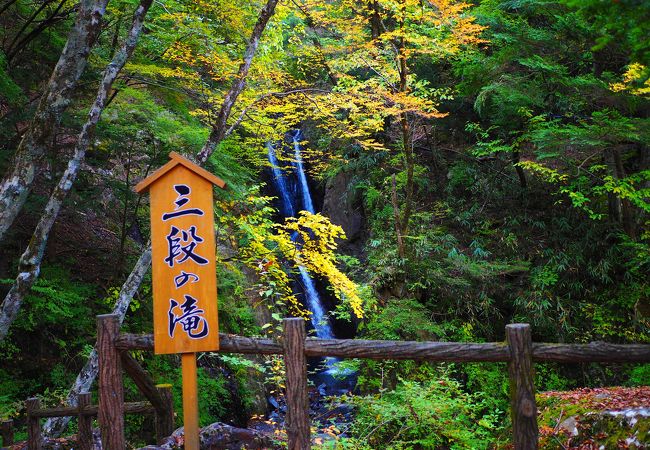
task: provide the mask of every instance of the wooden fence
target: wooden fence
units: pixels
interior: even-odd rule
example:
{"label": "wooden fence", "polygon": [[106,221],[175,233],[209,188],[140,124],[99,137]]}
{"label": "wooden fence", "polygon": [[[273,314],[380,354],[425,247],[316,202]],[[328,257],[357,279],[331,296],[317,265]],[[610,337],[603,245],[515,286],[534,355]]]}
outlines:
{"label": "wooden fence", "polygon": [[[533,370],[534,362],[584,363],[593,362],[650,362],[650,345],[640,344],[620,345],[597,342],[586,344],[553,344],[532,342],[530,325],[526,324],[511,324],[506,326],[506,341],[494,343],[468,343],[324,339],[306,338],[304,318],[290,318],[283,321],[283,336],[277,341],[269,339],[220,334],[220,352],[250,354],[283,354],[285,359],[287,415],[285,420],[289,450],[303,450],[311,448],[307,379],[307,357],[363,358],[380,360],[393,359],[405,359],[435,362],[507,362],[510,382],[511,412],[514,445],[516,450],[529,450],[538,448],[538,433]],[[104,449],[124,449],[124,413],[135,412],[133,404],[124,403],[122,369],[131,376],[157,413],[157,435],[161,436],[172,430],[171,394],[168,389],[165,394],[158,390],[145,372],[126,352],[130,350],[153,350],[153,335],[119,334],[119,322],[116,315],[98,315],[99,388],[99,407],[68,408],[65,415],[83,416],[97,413]],[[29,449],[38,449],[40,444],[30,437]]]}
{"label": "wooden fence", "polygon": [[[28,450],[40,450],[43,445],[40,420],[44,418],[69,416],[78,417],[77,447],[81,450],[91,450],[93,444],[92,423],[94,417],[98,418],[102,437],[103,449],[124,449],[124,414],[154,414],[156,440],[160,441],[174,431],[174,418],[171,385],[156,385],[143,368],[127,352],[118,350],[114,344],[119,336],[119,318],[115,315],[103,315],[97,317],[98,333],[97,348],[99,359],[99,405],[91,405],[91,393],[85,393],[78,395],[78,406],[47,408],[41,408],[39,399],[31,398],[26,401]],[[148,401],[134,402],[124,402],[122,372],[126,372],[134,382],[138,389]],[[0,422],[4,447],[13,444],[13,425],[11,421]]]}

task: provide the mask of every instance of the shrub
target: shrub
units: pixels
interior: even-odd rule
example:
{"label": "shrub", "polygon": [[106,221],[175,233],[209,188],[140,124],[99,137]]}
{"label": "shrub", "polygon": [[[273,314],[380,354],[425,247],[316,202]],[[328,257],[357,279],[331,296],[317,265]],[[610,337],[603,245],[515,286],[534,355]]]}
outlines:
{"label": "shrub", "polygon": [[351,429],[352,438],[340,440],[336,447],[400,449],[414,448],[423,449],[447,448],[452,449],[484,449],[489,447],[497,431],[498,411],[486,414],[484,406],[477,398],[461,390],[460,383],[444,377],[424,383],[411,382],[402,380],[394,391],[379,395],[356,397],[352,400],[357,408],[357,414]]}

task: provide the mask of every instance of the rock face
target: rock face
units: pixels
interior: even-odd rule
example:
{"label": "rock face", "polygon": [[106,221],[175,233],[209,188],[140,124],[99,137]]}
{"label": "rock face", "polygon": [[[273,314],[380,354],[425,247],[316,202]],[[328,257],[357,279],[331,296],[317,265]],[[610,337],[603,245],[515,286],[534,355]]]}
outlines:
{"label": "rock face", "polygon": [[347,237],[346,241],[338,243],[342,252],[359,256],[363,248],[364,228],[364,219],[363,210],[360,198],[356,194],[352,185],[353,177],[353,172],[341,171],[327,182],[324,196],[322,212],[325,216],[329,217],[332,222],[342,227],[345,232]]}

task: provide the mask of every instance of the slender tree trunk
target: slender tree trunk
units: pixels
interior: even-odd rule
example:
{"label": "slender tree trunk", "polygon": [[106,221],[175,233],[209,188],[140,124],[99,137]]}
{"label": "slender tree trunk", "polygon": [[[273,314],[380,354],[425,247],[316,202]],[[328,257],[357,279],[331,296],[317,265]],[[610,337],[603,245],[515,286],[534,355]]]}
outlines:
{"label": "slender tree trunk", "polygon": [[377,39],[381,35],[382,27],[380,10],[379,1],[375,0],[372,3],[372,14],[370,19],[371,29],[371,37],[373,40]]}
{"label": "slender tree trunk", "polygon": [[[621,206],[621,220],[624,231],[632,238],[636,238],[636,229],[634,221],[634,213],[630,201],[625,198],[620,198]],[[615,165],[615,175],[617,179],[622,179],[626,177],[626,173],[621,154],[621,146],[613,148],[612,152]]]}
{"label": "slender tree trunk", "polygon": [[524,189],[527,188],[527,181],[525,173],[523,169],[519,166],[520,158],[520,153],[518,149],[512,153],[512,162],[518,176],[520,184],[520,187]]}
{"label": "slender tree trunk", "polygon": [[[320,40],[316,34],[311,36],[311,40],[317,50],[319,55],[320,63],[325,69],[327,73],[328,78],[331,84],[335,86],[339,83],[336,75],[327,61],[324,54],[322,44]],[[293,3],[298,7],[305,17],[305,21],[307,26],[313,29],[317,27],[312,15],[307,8],[297,2]]]}
{"label": "slender tree trunk", "polygon": [[144,18],[153,0],[142,0],[134,15],[133,25],[124,43],[104,72],[103,77],[94,102],[88,114],[88,118],[78,137],[73,158],[68,162],[68,166],[50,197],[43,214],[36,228],[28,246],[19,261],[19,273],[14,284],[6,296],[0,308],[0,342],[4,339],[17,315],[24,298],[38,278],[41,264],[50,231],[59,213],[63,203],[75,180],[86,152],[95,133],[96,126],[100,118],[113,83],[134,49],[143,25]]}
{"label": "slender tree trunk", "polygon": [[[410,218],[412,211],[414,187],[414,151],[412,141],[411,131],[407,112],[403,111],[399,116],[403,147],[406,172],[405,198],[403,211],[400,221],[400,228],[402,235],[408,234]],[[400,79],[399,88],[399,93],[406,93],[409,91],[408,84],[408,70],[405,39],[402,35],[398,41],[398,66]],[[402,13],[399,25],[403,31],[404,26],[406,11],[406,5],[402,2]],[[403,247],[400,252],[405,256],[405,250]]]}
{"label": "slender tree trunk", "polygon": [[[636,237],[636,227],[634,221],[634,215],[630,201],[610,192],[608,196],[609,216],[619,223],[620,223],[626,233],[631,237]],[[606,164],[613,177],[617,179],[625,178],[626,174],[622,160],[620,147],[605,149],[603,156]]]}
{"label": "slender tree trunk", "polygon": [[68,10],[61,14],[59,12],[66,2],[62,0],[52,14],[47,18],[42,21],[12,48],[11,51],[7,52],[7,59],[10,63],[20,52],[25,47],[48,28],[68,17],[72,10]]}
{"label": "slender tree trunk", "polygon": [[61,121],[62,115],[69,104],[77,82],[85,68],[90,51],[100,31],[101,20],[104,14],[108,0],[82,0],[76,22],[69,34],[67,42],[56,65],[30,125],[17,149],[13,168],[6,174],[0,185],[0,242],[20,211],[32,187],[38,162],[52,142],[56,129]]}
{"label": "slender tree trunk", "polygon": [[[14,46],[19,39],[22,34],[36,18],[52,1],[50,0],[45,0],[41,5],[25,22],[18,32],[15,35],[11,42],[7,48],[6,53],[10,54]],[[66,0],[62,0],[53,14],[56,14],[64,2]]]}
{"label": "slender tree trunk", "polygon": [[[200,162],[204,163],[220,142],[227,134],[227,120],[237,97],[243,88],[243,84],[262,33],[270,17],[274,12],[278,0],[269,0],[260,14],[258,21],[253,31],[244,59],[248,66],[244,72],[240,66],[239,76],[244,76],[234,82],[219,112],[226,114],[223,120],[217,121],[214,125],[209,139],[197,157]],[[132,297],[138,289],[151,262],[151,246],[150,241],[122,288],[113,313],[120,315],[120,323],[122,323]],[[98,373],[96,352],[93,352],[88,361],[78,376],[68,395],[68,402],[76,402],[78,392],[88,391]],[[61,434],[66,428],[69,418],[57,418],[47,420],[44,428],[47,435],[56,436]],[[225,105],[230,100],[230,106]]]}
{"label": "slender tree trunk", "polygon": [[16,3],[17,0],[10,0],[0,7],[0,15],[4,13],[7,9],[15,3]]}
{"label": "slender tree trunk", "polygon": [[[122,323],[131,301],[138,289],[151,264],[151,258],[150,243],[147,243],[146,249],[140,257],[133,270],[124,284],[113,308],[112,313],[118,315],[120,324]],[[76,406],[78,395],[84,392],[89,392],[95,379],[99,371],[97,350],[93,349],[86,363],[79,373],[66,398],[66,403],[70,406]],[[48,418],[43,427],[43,433],[48,436],[57,437],[66,429],[71,417]]]}
{"label": "slender tree trunk", "polygon": [[403,240],[403,232],[401,226],[400,211],[398,202],[397,197],[396,178],[395,174],[392,175],[391,192],[391,202],[393,209],[394,218],[395,226],[394,226],[396,234],[398,247],[398,254],[400,258],[405,258],[406,254],[404,245]]}
{"label": "slender tree trunk", "polygon": [[223,101],[216,120],[209,137],[202,149],[197,156],[199,163],[205,163],[216,147],[225,137],[227,128],[227,121],[230,116],[232,108],[244,88],[246,80],[253,58],[258,46],[263,32],[270,18],[274,13],[278,0],[267,0],[266,4],[262,10],[255,25],[250,39],[237,75]]}

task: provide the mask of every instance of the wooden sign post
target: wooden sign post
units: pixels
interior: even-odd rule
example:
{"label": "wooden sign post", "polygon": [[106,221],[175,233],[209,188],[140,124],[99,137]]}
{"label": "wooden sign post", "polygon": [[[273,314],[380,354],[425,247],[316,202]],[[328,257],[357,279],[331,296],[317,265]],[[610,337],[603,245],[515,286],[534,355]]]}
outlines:
{"label": "wooden sign post", "polygon": [[185,448],[191,450],[199,450],[196,352],[219,350],[216,273],[216,252],[213,215],[213,184],[225,188],[225,182],[173,151],[170,161],[136,186],[134,190],[138,193],[150,191],[154,317],[154,350],[156,354],[182,353],[183,397]]}

